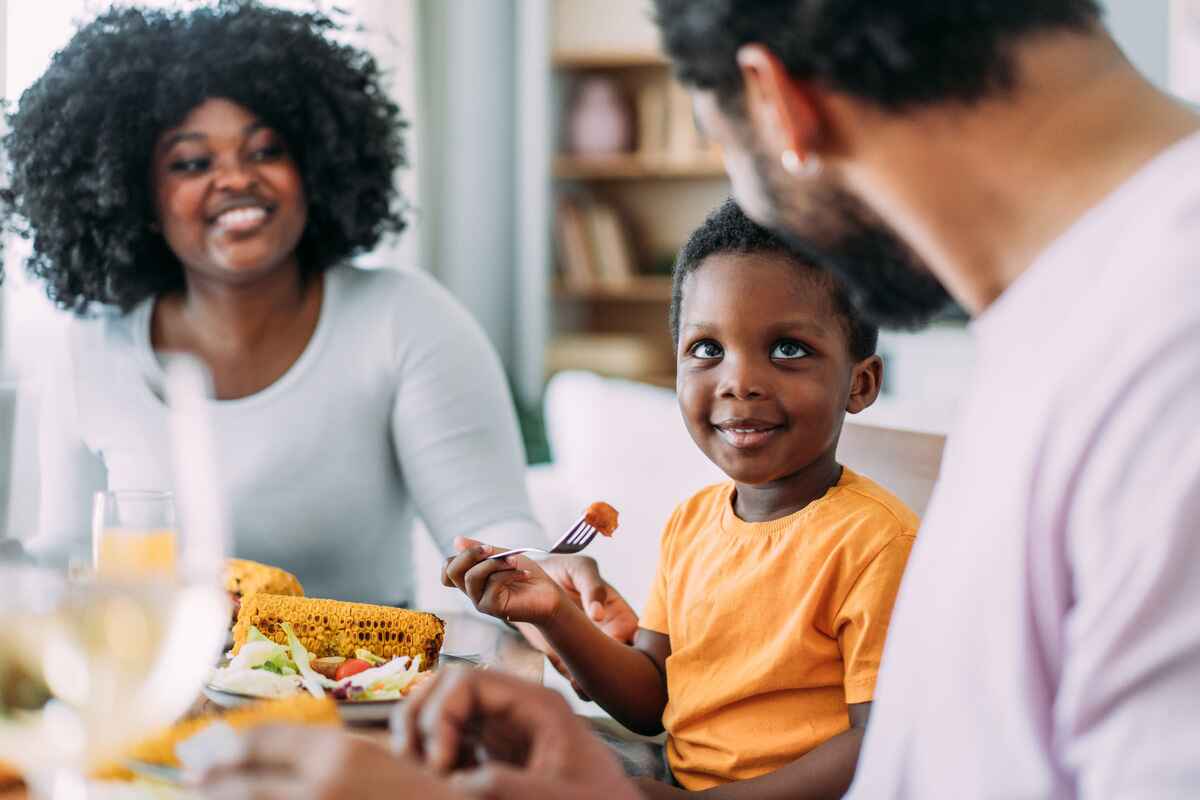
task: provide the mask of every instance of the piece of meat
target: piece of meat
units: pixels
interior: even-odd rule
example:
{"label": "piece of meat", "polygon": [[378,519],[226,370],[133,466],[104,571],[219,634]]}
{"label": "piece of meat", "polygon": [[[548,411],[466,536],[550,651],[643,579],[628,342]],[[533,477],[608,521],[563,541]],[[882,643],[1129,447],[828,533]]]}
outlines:
{"label": "piece of meat", "polygon": [[585,513],[585,521],[605,536],[612,536],[618,526],[618,512],[610,505],[604,502],[595,502],[588,507]]}

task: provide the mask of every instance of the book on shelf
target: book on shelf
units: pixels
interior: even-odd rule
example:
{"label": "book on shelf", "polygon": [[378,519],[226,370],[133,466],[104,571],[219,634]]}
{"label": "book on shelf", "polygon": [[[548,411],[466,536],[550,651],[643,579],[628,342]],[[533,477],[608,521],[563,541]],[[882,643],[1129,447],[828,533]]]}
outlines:
{"label": "book on shelf", "polygon": [[636,271],[636,260],[626,227],[615,208],[605,203],[593,202],[586,209],[589,238],[592,249],[593,262],[596,266],[600,285],[608,287],[627,287],[632,281]]}
{"label": "book on shelf", "polygon": [[637,127],[637,156],[649,159],[661,158],[666,149],[667,135],[667,119],[666,110],[667,88],[665,80],[659,79],[646,82],[638,90],[635,103],[635,108]]}
{"label": "book on shelf", "polygon": [[593,260],[593,250],[590,243],[585,214],[584,210],[574,198],[564,197],[558,201],[555,222],[559,258],[564,284],[572,291],[589,291],[597,286],[599,271]]}
{"label": "book on shelf", "polygon": [[629,285],[636,274],[636,257],[627,227],[616,209],[611,205],[597,201],[583,201],[573,197],[564,197],[559,200],[556,219],[557,241],[563,281],[568,290],[583,293],[602,287],[623,288]]}

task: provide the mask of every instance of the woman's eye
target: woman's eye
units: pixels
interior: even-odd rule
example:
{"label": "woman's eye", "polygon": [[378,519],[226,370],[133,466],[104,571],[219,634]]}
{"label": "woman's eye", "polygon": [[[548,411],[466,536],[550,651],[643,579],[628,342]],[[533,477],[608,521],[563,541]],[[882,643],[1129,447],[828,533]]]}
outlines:
{"label": "woman's eye", "polygon": [[713,359],[720,358],[723,354],[723,350],[717,343],[710,341],[701,341],[692,346],[689,353],[694,357],[702,359]]}
{"label": "woman's eye", "polygon": [[281,157],[284,153],[284,149],[278,145],[271,145],[254,151],[252,155],[252,160],[260,162],[271,161]]}
{"label": "woman's eye", "polygon": [[205,158],[181,159],[170,162],[168,168],[171,172],[182,173],[198,173],[207,169],[210,164],[210,159]]}
{"label": "woman's eye", "polygon": [[790,360],[803,358],[811,354],[799,341],[785,339],[778,342],[774,345],[771,351],[771,358],[779,360]]}

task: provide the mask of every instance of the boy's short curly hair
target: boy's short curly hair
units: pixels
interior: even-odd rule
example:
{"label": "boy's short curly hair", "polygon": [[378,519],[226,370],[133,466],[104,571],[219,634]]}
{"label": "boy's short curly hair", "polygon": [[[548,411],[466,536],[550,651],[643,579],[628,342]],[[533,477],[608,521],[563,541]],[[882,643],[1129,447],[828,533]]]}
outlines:
{"label": "boy's short curly hair", "polygon": [[860,360],[873,356],[877,351],[879,328],[862,317],[850,299],[842,283],[831,273],[813,264],[776,235],[751,220],[731,198],[707,216],[678,253],[673,272],[673,284],[669,318],[673,340],[678,343],[684,283],[687,277],[698,269],[708,257],[723,253],[747,254],[777,253],[788,260],[807,278],[827,287],[834,312],[843,323],[849,351],[853,359]]}
{"label": "boy's short curly hair", "polygon": [[126,311],[147,298],[184,287],[182,267],[156,228],[150,173],[153,146],[162,132],[181,123],[188,113],[209,98],[225,98],[249,109],[284,138],[301,174],[309,216],[297,250],[303,274],[312,276],[353,255],[373,248],[383,235],[404,230],[404,202],[394,183],[394,172],[406,164],[401,112],[384,91],[380,70],[371,54],[332,39],[340,24],[321,12],[299,13],[265,7],[254,0],[223,0],[192,11],[115,8],[84,25],[54,58],[46,71],[21,97],[3,144],[11,175],[2,203],[5,224],[33,240],[28,272],[45,281],[49,298],[62,308],[82,313],[93,303],[113,304]]}

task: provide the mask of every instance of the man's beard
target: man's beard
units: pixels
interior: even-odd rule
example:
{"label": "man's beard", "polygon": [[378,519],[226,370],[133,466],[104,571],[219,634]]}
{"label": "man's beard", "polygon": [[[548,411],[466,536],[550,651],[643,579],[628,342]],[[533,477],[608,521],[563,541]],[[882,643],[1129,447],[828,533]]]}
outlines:
{"label": "man's beard", "polygon": [[918,329],[951,305],[951,298],[929,269],[909,246],[863,203],[849,192],[816,179],[800,201],[794,198],[795,184],[789,181],[787,187],[775,178],[774,162],[760,155],[755,160],[760,186],[770,206],[771,217],[761,222],[804,256],[837,276],[845,285],[852,303],[871,322],[885,328]]}

